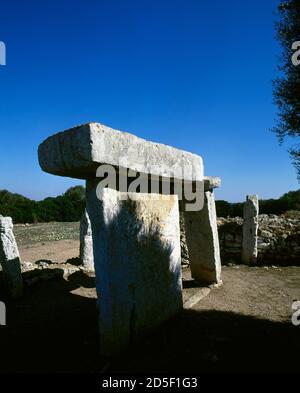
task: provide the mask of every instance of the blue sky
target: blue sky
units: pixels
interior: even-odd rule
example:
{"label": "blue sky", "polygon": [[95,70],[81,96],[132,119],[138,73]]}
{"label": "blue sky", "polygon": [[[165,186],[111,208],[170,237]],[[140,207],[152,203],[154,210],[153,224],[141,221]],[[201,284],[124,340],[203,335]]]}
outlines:
{"label": "blue sky", "polygon": [[0,2],[0,41],[5,42],[7,49],[7,66],[0,66],[0,187],[36,199],[62,194],[69,186],[82,183],[76,180],[49,175],[40,170],[37,159],[37,145],[54,132],[91,121],[97,121],[117,129],[131,132],[143,138],[168,144],[203,155],[206,175],[221,176],[222,188],[216,191],[216,198],[242,202],[247,194],[257,193],[262,198],[276,197],[299,186],[287,152],[288,145],[279,146],[275,136],[268,130],[273,126],[276,109],[272,101],[272,79],[276,74],[276,63],[280,50],[274,38],[274,23],[277,0],[230,1],[220,0],[75,0],[24,1],[9,0]]}

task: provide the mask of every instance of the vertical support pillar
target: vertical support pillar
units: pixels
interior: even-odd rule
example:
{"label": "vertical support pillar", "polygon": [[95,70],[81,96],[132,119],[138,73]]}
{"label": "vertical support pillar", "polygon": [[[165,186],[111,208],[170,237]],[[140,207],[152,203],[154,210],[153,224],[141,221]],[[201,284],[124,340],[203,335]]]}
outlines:
{"label": "vertical support pillar", "polygon": [[22,296],[23,286],[23,282],[21,272],[20,257],[16,241],[13,232],[13,225],[11,217],[4,217],[0,216],[0,264],[2,265],[3,273],[3,283],[5,292],[12,298],[17,298]]}
{"label": "vertical support pillar", "polygon": [[186,233],[186,238],[189,254],[189,258],[192,277],[199,282],[212,283],[221,283],[221,265],[219,243],[216,214],[215,202],[212,188],[206,191],[205,190],[204,205],[203,210],[191,212],[184,212]]}
{"label": "vertical support pillar", "polygon": [[244,205],[243,216],[244,216],[243,229],[242,255],[242,263],[249,265],[253,265],[256,264],[258,251],[257,246],[258,222],[259,207],[258,196],[256,195],[248,195],[246,201]]}
{"label": "vertical support pillar", "polygon": [[123,201],[124,193],[108,188],[103,189],[97,194],[97,188],[98,180],[88,180],[86,190],[86,201],[87,211],[91,221],[92,230],[97,293],[98,297],[100,340],[100,350],[102,355],[111,355],[126,347],[130,342],[135,340],[182,309],[182,290],[178,199],[175,195],[159,200],[149,200],[150,194],[126,194],[127,199]]}

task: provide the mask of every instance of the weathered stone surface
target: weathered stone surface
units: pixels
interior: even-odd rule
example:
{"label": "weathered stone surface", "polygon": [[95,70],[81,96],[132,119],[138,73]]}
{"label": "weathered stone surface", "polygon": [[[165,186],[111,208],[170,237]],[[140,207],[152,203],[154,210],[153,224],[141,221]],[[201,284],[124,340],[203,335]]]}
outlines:
{"label": "weathered stone surface", "polygon": [[91,224],[86,208],[85,210],[80,221],[80,257],[82,261],[83,266],[85,270],[93,272],[94,270],[93,244]]}
{"label": "weathered stone surface", "polygon": [[243,213],[244,217],[243,226],[243,234],[242,257],[242,262],[248,265],[252,265],[256,263],[257,259],[257,244],[258,222],[258,215],[259,211],[258,196],[256,195],[248,195],[244,207]]}
{"label": "weathered stone surface", "polygon": [[231,218],[227,218],[219,217],[217,220],[219,238],[220,250],[221,259],[223,264],[227,264],[232,262],[239,263],[241,262],[242,238],[242,233],[243,219],[239,217]]}
{"label": "weathered stone surface", "polygon": [[[182,259],[186,265],[191,263],[192,276],[199,281],[210,283],[221,283],[221,265],[216,213],[213,189],[221,186],[221,179],[218,177],[210,177],[204,176],[204,189],[205,193],[204,202],[204,209],[197,212],[184,212],[181,205],[181,219],[180,223],[181,231],[181,251]],[[192,250],[190,255],[189,248]],[[201,258],[197,258],[200,254]],[[195,227],[193,229],[191,225]],[[199,244],[200,237],[201,239]]]}
{"label": "weathered stone surface", "polygon": [[39,147],[39,160],[41,168],[45,171],[56,175],[73,177],[86,179],[90,177],[95,177],[96,171],[100,164],[109,164],[115,166],[121,166],[142,173],[162,176],[167,178],[184,179],[190,181],[203,181],[203,162],[200,156],[169,146],[144,140],[129,133],[121,132],[97,123],[89,123],[54,135],[45,140]]}
{"label": "weathered stone surface", "polygon": [[20,259],[18,248],[16,242],[13,232],[13,225],[11,217],[4,217],[0,216],[0,263],[2,267],[3,271],[3,283],[5,291],[10,297],[15,298],[22,296],[23,284],[21,272]]}
{"label": "weathered stone surface", "polygon": [[184,265],[189,265],[189,255],[186,238],[186,231],[185,226],[184,213],[182,210],[182,208],[180,208],[180,233],[181,253],[181,263]]}
{"label": "weathered stone surface", "polygon": [[[258,236],[257,247],[258,249],[257,264],[300,265],[300,216],[299,212],[288,212],[279,216],[263,214],[258,216]],[[237,263],[241,263],[242,243],[242,235],[243,219],[239,217],[234,218],[218,218],[218,228],[220,243],[221,256],[223,263],[233,262]]]}
{"label": "weathered stone surface", "polygon": [[188,249],[190,266],[192,276],[195,280],[208,283],[221,283],[221,265],[216,213],[214,196],[212,191],[206,191],[205,194],[204,207],[201,211],[193,212],[184,211],[186,235],[186,240]]}
{"label": "weathered stone surface", "polygon": [[215,188],[217,188],[221,186],[221,181],[220,177],[212,177],[204,176],[204,190],[207,191],[211,191]]}
{"label": "weathered stone surface", "polygon": [[180,239],[178,197],[172,196],[160,200],[148,201],[148,194],[128,194],[128,200],[123,200],[120,192],[106,188],[102,190],[101,201],[97,197],[96,192],[97,180],[87,180],[86,204],[92,227],[97,290],[98,298],[101,353],[105,355],[110,355],[120,350],[136,339],[161,323],[182,308],[182,288],[180,254]]}

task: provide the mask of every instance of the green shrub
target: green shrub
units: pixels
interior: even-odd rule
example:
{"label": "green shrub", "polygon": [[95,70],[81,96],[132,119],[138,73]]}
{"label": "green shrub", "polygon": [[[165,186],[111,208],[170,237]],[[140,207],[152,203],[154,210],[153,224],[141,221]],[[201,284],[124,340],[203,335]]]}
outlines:
{"label": "green shrub", "polygon": [[85,203],[85,189],[81,186],[76,186],[69,189],[62,195],[54,198],[52,196],[41,201],[33,201],[21,195],[12,193],[6,190],[0,190],[0,215],[12,217],[14,223],[25,223],[48,222],[54,221],[65,222],[79,221],[83,212]]}
{"label": "green shrub", "polygon": [[[300,211],[300,189],[296,191],[291,191],[285,194],[278,199],[259,200],[259,210],[260,214],[274,214],[278,215],[290,210]],[[243,203],[232,203],[222,200],[218,200],[216,203],[217,217],[238,217],[236,216],[243,217]]]}

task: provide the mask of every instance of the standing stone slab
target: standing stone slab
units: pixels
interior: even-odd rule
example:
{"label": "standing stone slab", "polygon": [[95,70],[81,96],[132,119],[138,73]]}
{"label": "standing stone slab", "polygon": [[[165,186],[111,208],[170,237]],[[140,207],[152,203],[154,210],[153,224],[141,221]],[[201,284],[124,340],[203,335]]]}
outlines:
{"label": "standing stone slab", "polygon": [[13,232],[13,225],[11,217],[4,217],[0,216],[0,263],[2,267],[3,271],[3,283],[5,292],[12,298],[17,298],[22,295],[23,285],[20,262],[20,258],[18,249]]}
{"label": "standing stone slab", "polygon": [[149,194],[127,194],[128,200],[121,200],[121,192],[106,188],[101,191],[101,200],[97,199],[96,188],[98,181],[88,179],[86,193],[86,204],[92,227],[96,276],[96,284],[98,299],[101,354],[106,355],[111,355],[126,347],[130,343],[160,324],[177,312],[182,309],[182,288],[180,244],[178,196],[171,196],[167,199],[150,201]]}
{"label": "standing stone slab", "polygon": [[221,264],[219,242],[217,226],[217,221],[215,203],[214,197],[212,189],[205,191],[204,207],[201,211],[191,212],[185,211],[184,214],[186,234],[186,240],[188,249],[191,274],[196,281],[208,283],[214,283],[221,284]]}
{"label": "standing stone slab", "polygon": [[86,271],[93,272],[94,270],[93,244],[91,224],[87,211],[85,209],[80,222],[80,256],[83,266]]}
{"label": "standing stone slab", "polygon": [[258,222],[259,207],[258,196],[256,195],[248,195],[246,201],[244,205],[243,216],[244,216],[243,229],[242,255],[242,263],[249,265],[256,264],[258,251],[257,246]]}

